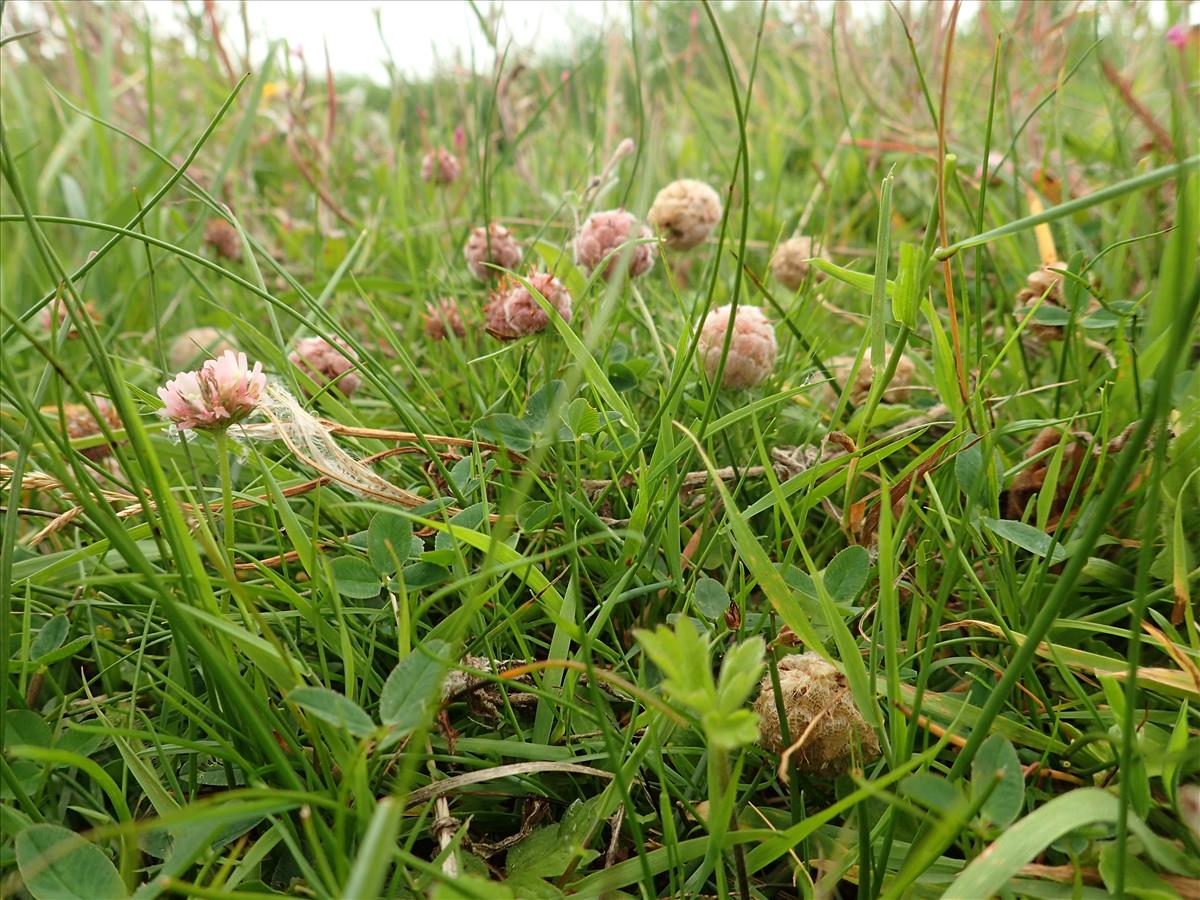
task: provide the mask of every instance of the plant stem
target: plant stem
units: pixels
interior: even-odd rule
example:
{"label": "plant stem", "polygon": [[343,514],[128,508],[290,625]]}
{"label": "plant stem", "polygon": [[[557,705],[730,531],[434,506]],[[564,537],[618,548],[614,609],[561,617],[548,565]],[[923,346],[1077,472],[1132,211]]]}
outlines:
{"label": "plant stem", "polygon": [[234,559],[235,531],[231,471],[229,459],[230,455],[230,444],[227,432],[221,431],[216,434],[217,449],[222,496],[222,529],[226,554],[228,560],[231,566]]}

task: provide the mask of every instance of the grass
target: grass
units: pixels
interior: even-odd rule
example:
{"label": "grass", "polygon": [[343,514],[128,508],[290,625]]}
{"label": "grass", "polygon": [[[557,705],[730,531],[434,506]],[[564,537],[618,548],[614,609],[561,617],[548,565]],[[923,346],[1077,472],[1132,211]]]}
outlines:
{"label": "grass", "polygon": [[[559,59],[499,46],[500,65],[379,84],[326,77],[323,65],[278,43],[246,60],[240,22],[189,14],[181,37],[150,33],[138,6],[78,4],[4,8],[0,298],[3,539],[0,556],[0,895],[21,897],[499,896],[1188,897],[1197,895],[1200,645],[1194,612],[1200,525],[1198,337],[1197,41],[1176,49],[1141,5],[984,4],[959,17],[940,5],[892,8],[867,21],[805,6],[634,4]],[[284,423],[285,440],[174,438],[158,412],[171,342],[194,326],[217,327],[335,432],[313,445]],[[571,236],[589,212],[621,205],[642,216],[659,187],[680,176],[708,181],[725,208],[709,242],[685,255],[655,246],[656,267],[639,279],[591,277],[572,263]],[[460,251],[471,227],[503,220],[526,247],[525,265],[555,272],[574,296],[574,315],[537,336],[501,343],[481,330],[485,289],[467,273]],[[760,745],[757,710],[781,712],[789,676],[778,660],[803,649],[827,658],[841,679],[836,708],[855,708],[882,748],[873,760],[848,736],[845,775],[805,771],[806,734],[781,721],[789,762]],[[743,393],[713,390],[696,361],[699,322],[720,304],[761,305],[775,322],[779,356],[769,380]],[[300,336],[345,340],[365,386],[351,397],[316,384],[286,358]],[[794,292],[770,276],[772,248],[796,232],[815,236],[825,255]],[[461,302],[467,335],[434,342],[422,329],[426,304],[446,295]],[[441,188],[420,179],[423,152],[456,141],[464,176]],[[1062,300],[1015,297],[1045,260],[1062,270]],[[99,432],[70,434],[67,419],[101,397],[117,416]],[[832,359],[882,362],[855,392]],[[212,219],[231,222],[236,259],[203,240]],[[46,331],[38,315],[52,300],[68,309],[72,326]],[[890,392],[905,354],[916,370],[906,397]],[[624,137],[636,151],[609,164]]]}

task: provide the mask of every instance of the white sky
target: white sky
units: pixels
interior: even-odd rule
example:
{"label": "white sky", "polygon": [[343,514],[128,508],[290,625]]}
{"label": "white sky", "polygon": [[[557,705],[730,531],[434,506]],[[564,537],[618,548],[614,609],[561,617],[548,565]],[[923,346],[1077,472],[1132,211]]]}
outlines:
{"label": "white sky", "polygon": [[[376,24],[375,12],[378,8],[383,32],[398,67],[407,75],[428,75],[438,63],[449,63],[460,53],[469,66],[472,52],[481,63],[490,63],[491,54],[474,12],[465,0],[252,0],[247,0],[247,13],[257,57],[261,58],[268,38],[284,38],[292,48],[302,47],[310,69],[323,67],[326,44],[335,72],[367,76],[382,81],[386,79],[386,52]],[[602,0],[503,0],[501,42],[512,36],[517,47],[546,46],[567,49],[580,28],[597,27],[609,16],[626,15],[624,4],[618,8]],[[240,0],[216,0],[231,29],[230,39],[239,47],[242,34]],[[155,17],[165,21],[179,16],[180,10],[165,2],[151,2],[148,6]],[[491,5],[490,0],[477,0],[478,7],[486,14]]]}

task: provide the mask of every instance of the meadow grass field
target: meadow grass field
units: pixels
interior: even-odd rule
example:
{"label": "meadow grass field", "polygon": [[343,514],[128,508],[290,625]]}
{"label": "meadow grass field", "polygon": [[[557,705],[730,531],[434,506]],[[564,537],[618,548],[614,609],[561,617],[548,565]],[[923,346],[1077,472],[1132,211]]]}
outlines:
{"label": "meadow grass field", "polygon": [[272,897],[1200,897],[1200,638],[1195,617],[1200,521],[1198,90],[1200,41],[1181,4],[1066,3],[902,4],[863,10],[802,4],[629,3],[564,52],[499,39],[495,9],[475,8],[497,62],[466,59],[427,79],[402,76],[403,34],[363,34],[363,52],[392,60],[388,83],[334,77],[319,50],[272,43],[258,53],[233,9],[189,4],[178,33],[150,29],[142,6],[75,2],[2,8],[0,506],[0,897]]}

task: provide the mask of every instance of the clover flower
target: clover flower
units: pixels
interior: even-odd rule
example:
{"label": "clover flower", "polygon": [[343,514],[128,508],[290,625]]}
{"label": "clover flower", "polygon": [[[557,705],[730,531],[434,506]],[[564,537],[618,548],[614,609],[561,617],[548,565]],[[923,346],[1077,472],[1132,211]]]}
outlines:
{"label": "clover flower", "polygon": [[[777,345],[774,327],[758,307],[742,305],[737,308],[720,387],[736,390],[755,386],[767,378],[774,368],[777,354]],[[716,376],[728,326],[731,306],[725,305],[711,311],[704,321],[699,338],[698,351],[705,371],[711,382]]]}
{"label": "clover flower", "polygon": [[200,358],[214,358],[234,348],[228,335],[214,327],[204,326],[186,330],[173,341],[168,351],[168,362],[175,371],[182,371]]}
{"label": "clover flower", "polygon": [[464,256],[469,270],[477,280],[486,282],[500,274],[494,268],[489,268],[489,264],[507,269],[514,269],[519,265],[522,255],[521,248],[508,229],[499,223],[493,222],[486,227],[480,226],[473,230],[464,246]]}
{"label": "clover flower", "polygon": [[669,184],[658,192],[647,215],[647,220],[662,236],[667,247],[681,251],[689,250],[705,241],[720,219],[722,211],[720,197],[712,187],[703,182],[690,179],[680,179]]}
{"label": "clover flower", "polygon": [[[878,757],[880,750],[877,737],[855,704],[844,675],[816,653],[808,652],[784,656],[778,663],[778,677],[791,745],[804,738],[791,757],[801,771],[818,776],[837,776],[847,771],[855,761],[866,763]],[[770,673],[761,681],[761,693],[753,705],[760,719],[760,744],[772,752],[781,753],[790,746],[784,741]]]}
{"label": "clover flower", "polygon": [[[39,323],[43,331],[55,332],[65,324],[67,330],[67,339],[75,339],[79,337],[79,332],[67,313],[64,301],[56,299],[41,309],[39,315]],[[83,305],[83,314],[94,324],[99,324],[101,320],[100,314],[91,301],[86,301]]]}
{"label": "clover flower", "polygon": [[[892,378],[882,394],[881,401],[885,403],[903,403],[909,398],[911,385],[915,375],[915,365],[909,356],[901,354]],[[850,389],[850,400],[856,406],[862,405],[867,399],[876,375],[871,356],[871,349],[867,347]],[[856,357],[851,355],[833,357],[827,364],[828,371],[843,387],[850,374]],[[824,399],[830,403],[836,402],[841,387],[828,383]],[[889,346],[885,355],[884,370],[891,355],[891,349]]]}
{"label": "clover flower", "polygon": [[[484,309],[486,330],[494,336],[503,340],[510,340],[545,330],[549,323],[549,317],[523,284],[507,278],[491,296]],[[563,284],[551,274],[534,272],[527,275],[527,280],[558,313],[568,323],[572,317],[572,297]]]}
{"label": "clover flower", "polygon": [[353,395],[362,385],[362,379],[355,371],[355,362],[347,356],[348,347],[340,338],[335,346],[319,336],[300,339],[297,343],[296,350],[289,354],[289,360],[307,374],[311,379],[322,386],[333,381],[333,386],[346,397]]}
{"label": "clover flower", "polygon": [[242,241],[237,229],[225,219],[213,218],[206,225],[204,235],[204,242],[215,250],[219,256],[235,261],[240,260],[242,253]]}
{"label": "clover flower", "polygon": [[439,147],[425,154],[422,160],[421,171],[422,178],[425,182],[439,185],[447,185],[455,181],[461,173],[461,166],[457,158],[448,150],[444,147]]}
{"label": "clover flower", "polygon": [[[103,434],[102,424],[85,404],[63,404],[62,410],[67,436],[73,440],[85,439]],[[114,404],[103,397],[93,395],[92,400],[98,413],[110,430],[120,430],[123,426]],[[104,443],[79,450],[82,455],[97,462],[112,453],[111,445]],[[41,408],[41,412],[45,415],[56,418],[59,410],[53,406]]]}
{"label": "clover flower", "polygon": [[453,298],[445,297],[427,305],[424,317],[424,329],[427,336],[435,341],[442,341],[452,332],[459,338],[465,337],[466,329],[461,314],[458,302]]}
{"label": "clover flower", "polygon": [[823,254],[817,254],[814,239],[808,236],[796,236],[778,244],[771,261],[771,270],[777,280],[789,290],[794,291],[800,287],[808,273],[810,268],[809,260],[817,256],[825,258]]}
{"label": "clover flower", "polygon": [[[652,237],[652,233],[648,227],[639,223],[636,217],[621,208],[593,213],[582,225],[574,241],[575,260],[590,274],[612,254],[628,242]],[[654,265],[653,246],[646,243],[640,243],[629,249],[628,273],[631,278],[639,276],[649,271]],[[604,268],[603,276],[606,280],[612,277],[624,253],[615,253]]]}
{"label": "clover flower", "polygon": [[251,370],[244,353],[226,350],[219,358],[206,361],[200,370],[180,373],[157,390],[165,406],[162,413],[181,431],[193,429],[221,431],[243,420],[258,408],[267,382],[258,361]]}

